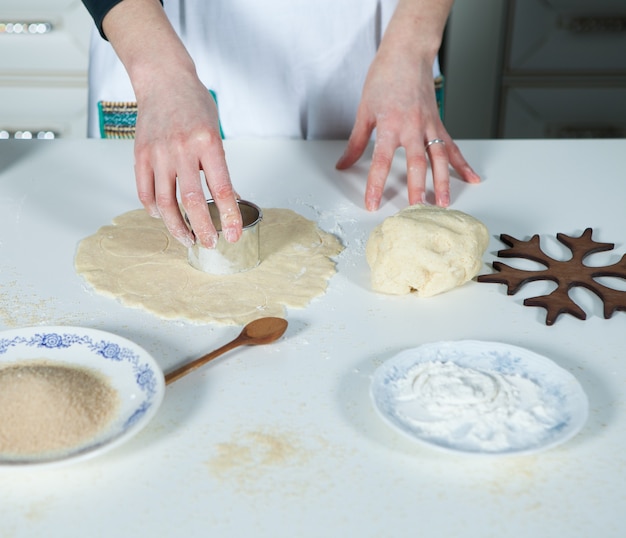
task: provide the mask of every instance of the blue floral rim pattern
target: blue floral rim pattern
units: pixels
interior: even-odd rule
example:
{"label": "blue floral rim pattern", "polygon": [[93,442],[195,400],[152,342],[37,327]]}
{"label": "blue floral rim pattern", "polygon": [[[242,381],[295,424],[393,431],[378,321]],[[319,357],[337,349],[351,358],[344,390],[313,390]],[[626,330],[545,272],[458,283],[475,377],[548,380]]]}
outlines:
{"label": "blue floral rim pattern", "polygon": [[93,352],[107,360],[125,362],[131,364],[136,385],[145,393],[146,398],[130,417],[125,421],[124,428],[131,426],[151,407],[151,403],[157,392],[157,377],[155,371],[148,363],[142,362],[140,356],[132,350],[121,346],[116,343],[102,339],[94,339],[86,335],[52,332],[36,333],[29,337],[17,336],[10,338],[0,338],[0,355],[5,354],[10,348],[22,345],[35,348],[56,349],[69,348],[76,345],[83,346]]}

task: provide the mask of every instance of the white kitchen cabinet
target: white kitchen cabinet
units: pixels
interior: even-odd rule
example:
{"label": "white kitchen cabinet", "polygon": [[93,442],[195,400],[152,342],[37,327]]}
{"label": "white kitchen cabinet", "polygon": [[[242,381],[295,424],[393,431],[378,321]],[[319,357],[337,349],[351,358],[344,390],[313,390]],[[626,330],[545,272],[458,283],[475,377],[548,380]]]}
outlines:
{"label": "white kitchen cabinet", "polygon": [[35,137],[40,133],[67,138],[81,138],[86,136],[87,112],[87,75],[89,52],[89,42],[92,25],[91,18],[80,0],[3,0],[0,4],[0,137],[12,137],[30,133]]}

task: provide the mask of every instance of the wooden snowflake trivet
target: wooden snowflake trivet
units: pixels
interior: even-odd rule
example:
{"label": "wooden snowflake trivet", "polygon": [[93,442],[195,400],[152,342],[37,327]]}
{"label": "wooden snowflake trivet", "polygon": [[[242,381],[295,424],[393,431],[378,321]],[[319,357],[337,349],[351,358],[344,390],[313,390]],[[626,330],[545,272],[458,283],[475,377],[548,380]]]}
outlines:
{"label": "wooden snowflake trivet", "polygon": [[587,228],[580,237],[571,237],[558,232],[556,238],[572,252],[572,258],[566,261],[555,260],[541,251],[539,235],[534,235],[529,241],[522,241],[505,234],[500,235],[500,240],[511,248],[498,251],[497,256],[505,258],[524,258],[543,264],[547,269],[535,270],[521,270],[496,261],[492,264],[497,273],[480,276],[476,279],[480,282],[507,284],[507,295],[514,295],[524,284],[534,281],[543,280],[554,281],[558,287],[550,294],[525,299],[523,304],[527,306],[536,306],[546,308],[546,325],[553,325],[560,314],[568,313],[582,320],[586,320],[586,314],[569,296],[568,291],[575,286],[581,286],[595,293],[604,303],[604,318],[608,320],[617,310],[626,311],[626,292],[604,286],[594,279],[600,277],[618,277],[626,280],[626,254],[614,265],[598,267],[590,267],[583,264],[583,260],[590,254],[614,249],[614,243],[600,243],[592,240],[592,228]]}

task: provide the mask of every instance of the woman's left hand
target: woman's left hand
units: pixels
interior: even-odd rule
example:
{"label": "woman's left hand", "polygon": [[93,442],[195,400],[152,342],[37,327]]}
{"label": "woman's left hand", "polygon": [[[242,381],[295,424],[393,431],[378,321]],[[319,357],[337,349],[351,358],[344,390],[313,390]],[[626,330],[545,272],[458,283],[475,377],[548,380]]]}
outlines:
{"label": "woman's left hand", "polygon": [[[433,52],[426,54],[423,50],[430,50],[419,40],[415,40],[405,21],[413,20],[399,12],[404,6],[405,11],[415,7],[411,2],[401,2],[391,22],[367,76],[355,123],[345,151],[336,165],[338,169],[348,168],[362,156],[375,128],[376,136],[365,194],[365,207],[372,211],[379,207],[396,149],[404,147],[406,155],[408,199],[410,204],[425,202],[426,176],[429,158],[432,169],[436,205],[448,206],[450,201],[449,188],[449,164],[455,169],[463,180],[469,183],[478,183],[481,179],[471,168],[441,122],[436,100],[432,67],[438,45]],[[412,46],[416,54],[410,54]]]}

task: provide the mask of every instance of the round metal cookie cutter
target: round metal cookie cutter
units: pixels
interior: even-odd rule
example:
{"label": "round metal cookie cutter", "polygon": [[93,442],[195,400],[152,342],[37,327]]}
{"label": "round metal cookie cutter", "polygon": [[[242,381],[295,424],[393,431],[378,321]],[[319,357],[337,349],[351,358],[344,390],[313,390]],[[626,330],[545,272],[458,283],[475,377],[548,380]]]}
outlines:
{"label": "round metal cookie cutter", "polygon": [[218,235],[218,239],[216,247],[212,249],[206,248],[197,242],[188,249],[188,261],[195,268],[207,273],[219,275],[232,274],[247,271],[256,267],[260,262],[259,225],[262,219],[262,210],[253,203],[243,200],[236,200],[242,217],[242,235],[237,242],[231,243],[226,240],[223,233],[218,209],[214,201],[210,198],[207,202],[210,215]]}

